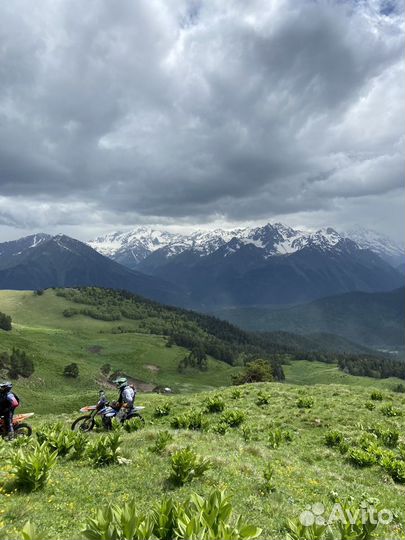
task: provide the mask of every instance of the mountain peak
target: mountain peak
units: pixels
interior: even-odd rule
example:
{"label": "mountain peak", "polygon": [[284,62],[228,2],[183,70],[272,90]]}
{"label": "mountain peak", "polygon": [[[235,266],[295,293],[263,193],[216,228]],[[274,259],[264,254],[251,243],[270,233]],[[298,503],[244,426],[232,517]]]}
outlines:
{"label": "mountain peak", "polygon": [[323,251],[336,250],[370,249],[381,256],[395,252],[396,256],[401,253],[400,249],[387,239],[377,233],[358,228],[356,233],[340,233],[330,226],[314,231],[310,231],[291,227],[280,222],[269,222],[262,226],[231,229],[196,230],[188,234],[181,234],[143,226],[137,227],[131,231],[110,233],[90,241],[89,245],[101,253],[125,265],[135,269],[139,264],[153,253],[159,251],[161,257],[169,259],[176,256],[185,251],[189,251],[201,257],[207,256],[224,246],[229,244],[234,238],[239,239],[238,243],[233,242],[230,248],[235,251],[246,245],[250,244],[262,250],[262,255],[264,259],[274,256],[289,255],[307,247]]}

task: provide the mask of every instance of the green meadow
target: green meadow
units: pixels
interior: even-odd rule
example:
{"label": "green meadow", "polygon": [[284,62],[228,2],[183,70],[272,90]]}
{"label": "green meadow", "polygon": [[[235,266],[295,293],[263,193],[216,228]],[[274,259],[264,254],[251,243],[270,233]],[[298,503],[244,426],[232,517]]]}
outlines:
{"label": "green meadow", "polygon": [[[405,539],[405,479],[393,473],[392,462],[405,474],[405,395],[392,391],[398,380],[379,380],[355,377],[342,373],[333,365],[307,361],[292,362],[284,366],[287,382],[250,384],[237,387],[230,386],[232,374],[241,370],[210,358],[207,371],[189,370],[184,373],[177,372],[177,363],[188,351],[178,346],[167,347],[166,337],[141,333],[138,321],[124,321],[127,327],[132,325],[133,333],[117,334],[111,332],[116,323],[90,319],[82,315],[66,319],[62,312],[72,304],[50,291],[39,297],[30,292],[1,291],[0,310],[13,316],[13,331],[0,333],[0,351],[18,347],[25,349],[34,359],[35,371],[31,378],[17,380],[14,387],[23,400],[23,410],[36,412],[32,422],[34,433],[31,440],[18,439],[17,443],[0,442],[0,539],[11,540],[22,538],[22,527],[30,521],[38,538],[60,540],[81,538],[90,518],[111,503],[121,506],[133,499],[139,512],[147,512],[165,496],[181,502],[194,492],[207,498],[213,489],[223,489],[231,499],[235,513],[262,530],[258,538],[291,538],[291,522],[297,524],[301,513],[313,504],[323,503],[327,515],[337,500],[358,506],[363,498],[376,498],[380,507],[392,511],[393,517],[389,524],[377,526],[375,538]],[[145,426],[133,432],[118,430],[122,462],[96,467],[88,450],[75,460],[71,452],[57,457],[47,480],[39,489],[29,492],[16,484],[15,455],[19,450],[29,455],[43,431],[54,425],[60,433],[68,432],[80,406],[95,402],[98,390],[103,387],[112,400],[116,393],[99,370],[106,362],[144,384],[171,386],[174,394],[167,396],[146,392],[138,392],[137,404],[145,406]],[[179,486],[171,483],[172,461],[177,451],[188,447],[209,462],[209,468],[200,476]],[[63,367],[74,361],[79,365],[80,376],[72,381],[62,375]],[[101,431],[85,434],[87,445],[92,445],[106,436]],[[156,446],[163,432],[168,432],[166,444],[157,453]]]}

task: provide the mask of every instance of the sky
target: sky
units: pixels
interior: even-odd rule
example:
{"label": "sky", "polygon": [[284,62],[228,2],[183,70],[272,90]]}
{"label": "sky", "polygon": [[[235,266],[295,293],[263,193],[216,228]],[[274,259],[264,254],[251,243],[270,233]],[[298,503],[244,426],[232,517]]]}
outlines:
{"label": "sky", "polygon": [[115,0],[14,0],[0,5],[0,242],[37,232],[64,233],[85,240],[108,231],[129,229],[144,224],[177,230],[264,223],[271,220],[309,228],[331,226],[343,231],[357,224],[377,230],[404,242],[404,10],[402,0]]}

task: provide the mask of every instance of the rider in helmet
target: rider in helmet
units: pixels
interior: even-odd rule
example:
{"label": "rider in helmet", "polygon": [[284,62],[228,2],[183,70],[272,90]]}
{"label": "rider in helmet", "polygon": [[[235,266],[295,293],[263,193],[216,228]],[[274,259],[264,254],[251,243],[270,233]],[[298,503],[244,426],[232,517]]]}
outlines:
{"label": "rider in helmet", "polygon": [[119,397],[117,401],[117,406],[118,404],[120,410],[124,412],[123,417],[128,417],[133,410],[134,403],[136,395],[136,391],[133,385],[129,385],[126,377],[120,377],[114,381],[116,385],[119,390]]}
{"label": "rider in helmet", "polygon": [[12,382],[5,382],[0,384],[0,416],[4,418],[5,431],[10,439],[14,437],[13,420],[14,411],[18,406],[20,402],[18,397],[12,390]]}
{"label": "rider in helmet", "polygon": [[116,417],[122,421],[129,417],[133,411],[133,407],[136,395],[136,391],[134,387],[130,385],[125,377],[120,377],[114,381],[119,391],[119,396],[117,401],[112,403],[103,417],[104,427],[109,430],[112,428],[112,418]]}

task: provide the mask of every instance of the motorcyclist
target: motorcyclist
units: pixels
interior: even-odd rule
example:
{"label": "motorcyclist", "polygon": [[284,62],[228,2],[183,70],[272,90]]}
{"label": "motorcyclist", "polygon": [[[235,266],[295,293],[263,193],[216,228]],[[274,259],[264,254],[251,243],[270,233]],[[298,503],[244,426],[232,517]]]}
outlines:
{"label": "motorcyclist", "polygon": [[5,431],[10,439],[14,437],[13,419],[14,411],[19,405],[20,401],[18,397],[12,390],[12,383],[7,381],[0,384],[0,416],[4,418]]}
{"label": "motorcyclist", "polygon": [[117,401],[111,403],[103,417],[103,421],[106,429],[112,429],[112,418],[115,417],[121,421],[121,422],[130,417],[130,416],[133,411],[134,403],[136,395],[136,390],[133,385],[129,385],[126,377],[120,377],[114,381],[119,391],[119,396]]}

